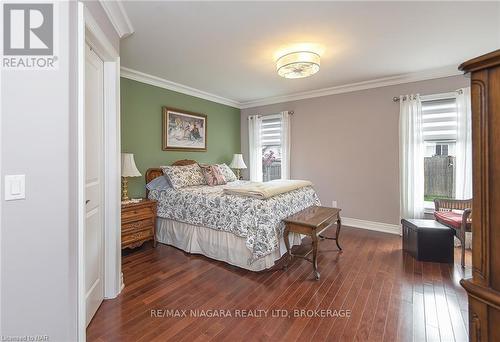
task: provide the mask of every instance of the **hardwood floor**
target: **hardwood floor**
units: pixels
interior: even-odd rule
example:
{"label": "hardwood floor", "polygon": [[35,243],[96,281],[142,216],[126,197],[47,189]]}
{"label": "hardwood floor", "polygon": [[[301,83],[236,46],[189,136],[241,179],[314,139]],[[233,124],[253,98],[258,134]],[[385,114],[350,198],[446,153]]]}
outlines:
{"label": "hardwood floor", "polygon": [[[458,282],[464,275],[459,263],[460,255],[457,248],[454,265],[419,262],[401,252],[401,237],[393,235],[346,227],[342,230],[340,242],[345,252],[339,254],[336,250],[335,241],[322,240],[318,262],[321,279],[314,282],[311,263],[300,259],[295,259],[286,272],[280,269],[258,273],[250,272],[199,256],[187,254],[175,248],[159,244],[155,250],[149,244],[123,257],[124,289],[118,298],[104,302],[87,329],[87,340],[92,341],[222,341],[246,340],[319,341],[467,341],[467,296]],[[233,317],[198,317],[203,314],[224,313]],[[158,317],[154,316],[183,315],[183,309],[187,317]],[[466,264],[471,265],[470,254],[468,250]],[[296,309],[310,310],[301,313],[295,314]],[[470,267],[466,267],[466,276],[470,276]],[[241,317],[245,312],[255,317]],[[274,317],[280,313],[287,317]],[[350,312],[350,317],[341,316]]]}

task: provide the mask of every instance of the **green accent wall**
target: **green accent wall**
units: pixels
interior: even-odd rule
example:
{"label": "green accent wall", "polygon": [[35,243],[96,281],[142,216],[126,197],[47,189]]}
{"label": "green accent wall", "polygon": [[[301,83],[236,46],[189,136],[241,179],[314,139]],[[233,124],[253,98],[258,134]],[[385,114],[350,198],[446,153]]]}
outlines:
{"label": "green accent wall", "polygon": [[[210,101],[124,78],[121,78],[121,146],[122,152],[134,153],[136,164],[143,177],[129,178],[129,197],[145,197],[145,183],[144,176],[147,168],[169,165],[173,162],[180,159],[193,159],[199,162],[208,163],[230,163],[233,153],[240,153],[240,109],[220,104]],[[207,115],[207,152],[163,151],[161,147],[162,141],[162,106],[171,107]]]}

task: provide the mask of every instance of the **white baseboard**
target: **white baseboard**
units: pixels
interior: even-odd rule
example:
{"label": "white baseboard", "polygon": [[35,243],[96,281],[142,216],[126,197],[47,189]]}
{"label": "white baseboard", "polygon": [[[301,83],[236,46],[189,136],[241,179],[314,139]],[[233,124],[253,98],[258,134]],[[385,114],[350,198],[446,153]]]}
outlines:
{"label": "white baseboard", "polygon": [[370,221],[346,217],[342,217],[342,225],[370,230],[399,235],[401,235],[401,228],[399,225]]}

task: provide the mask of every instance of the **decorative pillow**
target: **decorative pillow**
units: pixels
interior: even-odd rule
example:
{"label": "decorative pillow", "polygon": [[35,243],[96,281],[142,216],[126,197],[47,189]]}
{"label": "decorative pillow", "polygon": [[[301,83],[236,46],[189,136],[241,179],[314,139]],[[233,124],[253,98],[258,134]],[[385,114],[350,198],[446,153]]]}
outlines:
{"label": "decorative pillow", "polygon": [[226,180],[220,169],[217,165],[200,165],[201,168],[206,181],[209,186],[222,185],[226,184]]}
{"label": "decorative pillow", "polygon": [[219,164],[217,165],[222,173],[226,181],[226,182],[230,182],[238,180],[237,179],[237,178],[233,171],[225,163],[223,164]]}
{"label": "decorative pillow", "polygon": [[192,165],[178,166],[163,166],[162,170],[164,174],[168,179],[170,183],[174,189],[178,189],[184,187],[190,186],[207,184],[204,177],[200,167],[198,164],[190,164]]}
{"label": "decorative pillow", "polygon": [[146,187],[149,190],[164,190],[172,187],[169,182],[166,176],[164,175],[154,179],[147,184]]}

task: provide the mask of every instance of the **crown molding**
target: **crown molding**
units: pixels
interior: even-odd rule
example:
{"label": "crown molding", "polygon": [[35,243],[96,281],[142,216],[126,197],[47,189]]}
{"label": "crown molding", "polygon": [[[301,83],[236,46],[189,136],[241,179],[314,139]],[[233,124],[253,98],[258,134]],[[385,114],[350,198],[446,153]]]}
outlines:
{"label": "crown molding", "polygon": [[191,87],[163,79],[159,77],[148,74],[125,67],[121,67],[121,77],[127,78],[132,80],[166,89],[189,95],[222,104],[237,108],[240,108],[240,103],[237,101],[229,99]]}
{"label": "crown molding", "polygon": [[240,102],[240,108],[244,109],[267,105],[306,99],[325,96],[345,93],[369,89],[414,82],[460,75],[464,73],[459,71],[455,65],[419,72],[411,73],[395,76],[381,78],[360,82],[309,91],[301,92],[293,94],[266,98],[255,100]]}
{"label": "crown molding", "polygon": [[177,83],[125,67],[121,67],[121,76],[130,79],[185,94],[193,96],[241,109],[250,108],[267,105],[294,101],[312,98],[358,91],[394,85],[434,79],[455,76],[464,74],[453,65],[451,66],[395,76],[376,79],[332,87],[286,95],[266,98],[241,102],[223,97],[201,90]]}
{"label": "crown molding", "polygon": [[118,35],[120,38],[124,38],[134,33],[134,29],[126,12],[121,2],[116,0],[115,1],[103,0],[99,0],[100,3]]}
{"label": "crown molding", "polygon": [[95,19],[92,15],[90,11],[85,6],[84,11],[85,26],[88,32],[86,34],[85,39],[94,49],[98,50],[100,54],[105,55],[101,57],[109,57],[114,58],[119,57],[119,53],[114,47]]}

